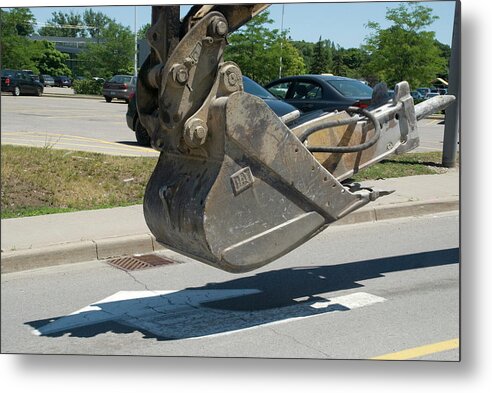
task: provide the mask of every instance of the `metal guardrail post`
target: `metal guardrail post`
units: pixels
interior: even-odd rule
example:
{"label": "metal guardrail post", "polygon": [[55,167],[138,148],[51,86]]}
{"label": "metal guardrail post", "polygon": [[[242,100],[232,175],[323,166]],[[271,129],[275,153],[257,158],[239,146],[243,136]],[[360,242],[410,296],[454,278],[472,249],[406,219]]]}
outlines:
{"label": "metal guardrail post", "polygon": [[448,94],[452,94],[456,97],[456,101],[446,109],[444,136],[443,144],[442,165],[449,168],[455,167],[456,163],[458,136],[461,129],[460,115],[461,109],[461,96],[460,98],[461,82],[460,74],[461,66],[461,4],[460,0],[456,0],[454,20],[450,66],[449,85]]}

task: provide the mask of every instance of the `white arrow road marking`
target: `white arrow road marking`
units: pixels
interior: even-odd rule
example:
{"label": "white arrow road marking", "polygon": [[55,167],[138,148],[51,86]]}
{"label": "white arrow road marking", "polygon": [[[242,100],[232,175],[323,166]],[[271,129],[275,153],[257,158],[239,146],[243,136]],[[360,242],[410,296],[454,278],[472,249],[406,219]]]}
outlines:
{"label": "white arrow road marking", "polygon": [[240,331],[312,317],[336,311],[346,311],[383,302],[387,299],[367,293],[359,292],[337,297],[329,298],[325,294],[315,295],[315,300],[309,297],[284,301],[281,306],[268,308],[256,307],[254,302],[248,308],[249,301],[262,294],[261,290],[251,289],[229,290],[225,289],[213,290],[187,290],[176,291],[121,291],[68,315],[57,319],[33,331],[37,335],[61,335],[67,333],[77,334],[74,329],[92,326],[106,322],[115,322],[151,333],[162,339],[187,339],[229,334]]}
{"label": "white arrow road marking", "polygon": [[358,292],[343,296],[327,299],[327,302],[317,302],[311,305],[311,307],[316,308],[325,308],[332,304],[339,304],[349,309],[354,309],[363,307],[377,303],[383,302],[387,299],[367,293],[362,292]]}

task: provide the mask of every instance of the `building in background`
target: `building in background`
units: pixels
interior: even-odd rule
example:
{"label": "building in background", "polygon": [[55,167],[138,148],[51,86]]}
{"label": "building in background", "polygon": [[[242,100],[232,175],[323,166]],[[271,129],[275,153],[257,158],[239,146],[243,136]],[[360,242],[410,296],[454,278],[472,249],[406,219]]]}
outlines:
{"label": "building in background", "polygon": [[[96,38],[68,37],[55,37],[34,35],[28,38],[35,41],[46,41],[54,43],[56,49],[61,52],[69,55],[69,59],[65,62],[72,72],[73,77],[80,75],[79,71],[80,67],[80,60],[78,60],[78,55],[87,48],[89,44],[101,42]],[[150,46],[146,40],[138,40],[137,47],[137,63],[139,69],[150,52]]]}

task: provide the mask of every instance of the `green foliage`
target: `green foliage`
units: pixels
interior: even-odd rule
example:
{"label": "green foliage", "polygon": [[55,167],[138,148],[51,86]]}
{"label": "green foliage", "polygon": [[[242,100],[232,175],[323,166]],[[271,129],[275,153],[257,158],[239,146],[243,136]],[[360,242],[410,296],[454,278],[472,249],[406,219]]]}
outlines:
{"label": "green foliage", "polygon": [[[52,18],[47,21],[47,25],[39,29],[38,32],[41,36],[72,37],[86,37],[87,34],[84,25],[81,15],[76,14],[72,11],[69,13],[65,13],[61,12],[52,12]],[[76,26],[81,26],[77,29]]]}
{"label": "green foliage", "polygon": [[148,30],[151,26],[150,22],[149,24],[148,22],[147,24],[143,26],[139,29],[137,33],[137,37],[139,40],[144,39],[146,39],[146,34]]}
{"label": "green foliage", "polygon": [[390,86],[400,81],[407,80],[411,86],[415,88],[421,85],[428,85],[440,73],[446,70],[446,62],[441,56],[441,52],[435,41],[435,33],[423,30],[432,24],[438,17],[431,14],[432,9],[414,3],[408,4],[402,3],[398,7],[387,10],[386,19],[393,23],[388,29],[382,29],[379,24],[369,21],[368,26],[373,32],[366,41],[365,48],[371,57],[366,69],[380,80],[384,81]]}
{"label": "green foliage", "polygon": [[366,77],[366,73],[365,68],[370,59],[368,54],[364,50],[357,48],[352,48],[346,49],[338,47],[333,56],[333,61],[332,74],[338,75],[356,79],[360,79]]}
{"label": "green foliage", "polygon": [[33,15],[31,11],[27,8],[14,8],[9,11],[0,10],[1,32],[2,36],[4,35],[8,36],[12,35],[23,36],[30,36],[34,31],[33,25],[35,24],[36,20]]}
{"label": "green foliage", "polygon": [[102,95],[102,91],[103,83],[101,80],[87,79],[82,80],[73,80],[73,88],[76,94],[93,95]]}
{"label": "green foliage", "polygon": [[35,59],[39,54],[41,49],[38,43],[29,40],[27,36],[33,32],[32,26],[35,22],[35,18],[28,8],[15,8],[10,11],[0,10],[0,22],[1,26],[0,33],[0,49],[2,64],[2,68],[25,69],[30,69],[37,73],[38,70]]}
{"label": "green foliage", "polygon": [[226,49],[225,54],[225,60],[237,63],[244,74],[261,84],[265,84],[272,80],[277,79],[279,75],[280,63],[282,57],[282,75],[305,73],[305,67],[303,59],[299,52],[286,38],[286,34],[281,34],[277,29],[271,30],[266,26],[274,22],[269,18],[269,12],[264,12],[254,18],[242,28],[232,34],[229,38],[229,45]]}
{"label": "green foliage", "polygon": [[303,61],[307,70],[309,70],[312,68],[312,64],[314,55],[314,48],[315,44],[308,42],[304,41],[291,41],[291,43],[298,51],[301,55],[303,59]]}
{"label": "green foliage", "polygon": [[101,42],[97,43],[89,44],[87,49],[78,56],[81,64],[81,72],[85,74],[101,77],[107,79],[116,74],[133,74],[134,44],[134,37],[130,29],[119,24],[111,20],[105,29],[101,31]]}
{"label": "green foliage", "polygon": [[52,12],[52,18],[47,22],[48,26],[44,26],[38,30],[38,33],[43,36],[70,37],[83,37],[100,38],[103,32],[109,25],[113,21],[107,16],[101,12],[97,12],[92,9],[83,11],[85,12],[81,15],[70,11],[70,13],[56,12]]}
{"label": "green foliage", "polygon": [[57,75],[62,75],[71,76],[71,71],[66,64],[66,59],[67,61],[70,55],[59,52],[61,51],[56,50],[54,44],[50,42],[46,41],[40,41],[36,44],[41,47],[40,53],[35,58],[36,64],[40,74]]}
{"label": "green foliage", "polygon": [[320,74],[328,72],[329,68],[328,63],[328,52],[326,47],[320,36],[320,37],[314,48],[312,61],[309,72],[313,74]]}
{"label": "green foliage", "polygon": [[91,9],[85,11],[82,18],[85,25],[88,36],[95,38],[100,38],[103,30],[106,29],[111,22],[110,18],[104,14],[100,12],[96,12]]}

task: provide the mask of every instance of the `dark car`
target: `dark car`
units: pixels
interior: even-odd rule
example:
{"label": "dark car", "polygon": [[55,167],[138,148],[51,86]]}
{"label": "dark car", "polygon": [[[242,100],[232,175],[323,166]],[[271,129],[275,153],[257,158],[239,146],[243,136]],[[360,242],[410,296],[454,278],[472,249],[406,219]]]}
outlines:
{"label": "dark car", "polygon": [[66,76],[55,76],[54,79],[54,86],[57,87],[69,87],[69,89],[72,85],[72,82],[70,78]]}
{"label": "dark car", "polygon": [[40,74],[39,80],[46,88],[48,86],[53,87],[55,84],[54,78],[50,75],[42,74],[41,76]]}
{"label": "dark car", "polygon": [[137,78],[136,76],[126,75],[115,75],[108,81],[104,82],[102,92],[106,102],[111,102],[113,98],[125,100],[128,103],[131,97],[134,95]]}
{"label": "dark car", "polygon": [[35,81],[27,72],[16,70],[6,69],[1,71],[1,91],[7,92],[11,92],[14,96],[27,95],[34,95],[41,96],[44,89],[42,83]]}
{"label": "dark car", "polygon": [[304,75],[287,77],[269,83],[266,87],[270,92],[303,112],[309,112],[319,110],[330,112],[337,110],[344,110],[351,106],[356,106],[364,109],[370,105],[372,96],[372,88],[357,80],[344,77],[328,75]]}
{"label": "dark car", "polygon": [[[277,98],[257,83],[247,77],[243,76],[243,84],[245,92],[263,99],[265,102],[285,124],[289,125],[296,121],[300,116],[300,111],[291,105]],[[141,124],[138,117],[134,95],[132,95],[129,102],[126,118],[127,124],[129,128],[135,131],[137,142],[143,146],[150,146],[150,138],[145,129]]]}

